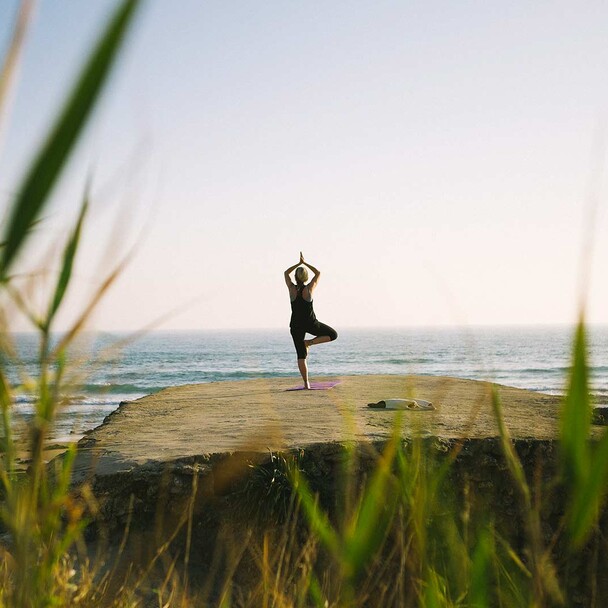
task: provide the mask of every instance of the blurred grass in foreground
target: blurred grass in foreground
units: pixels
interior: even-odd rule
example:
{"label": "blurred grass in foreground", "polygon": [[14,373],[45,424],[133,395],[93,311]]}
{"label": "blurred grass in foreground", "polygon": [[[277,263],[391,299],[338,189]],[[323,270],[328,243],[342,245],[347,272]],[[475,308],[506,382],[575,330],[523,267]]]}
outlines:
{"label": "blurred grass in foreground", "polygon": [[[91,559],[83,532],[97,508],[91,489],[85,485],[75,494],[69,483],[75,450],[47,467],[44,449],[58,409],[61,389],[70,366],[69,347],[119,272],[121,265],[109,273],[70,330],[56,344],[51,341],[54,322],[69,286],[88,207],[88,190],[66,242],[54,288],[42,314],[31,308],[12,269],[33,235],[32,227],[36,224],[104,85],[139,3],[131,0],[121,1],[27,174],[4,222],[0,253],[1,341],[0,404],[2,413],[0,606],[154,605],[163,606],[380,606],[471,607],[580,605],[581,600],[595,606],[607,605],[596,579],[602,575],[598,563],[585,580],[571,575],[605,541],[598,523],[604,503],[608,470],[608,436],[605,432],[599,441],[590,441],[591,407],[588,390],[584,322],[580,321],[574,341],[572,372],[561,415],[559,471],[548,481],[529,478],[504,424],[498,394],[493,395],[493,408],[499,425],[502,453],[522,515],[514,541],[513,530],[503,529],[499,511],[475,509],[474,489],[466,480],[457,487],[452,472],[461,447],[456,444],[446,456],[430,439],[401,439],[397,417],[392,437],[378,453],[371,447],[373,466],[363,473],[357,466],[358,451],[346,446],[339,487],[328,505],[308,480],[301,458],[273,454],[269,468],[254,467],[243,494],[246,537],[220,539],[225,554],[192,581],[190,555],[195,538],[193,530],[198,477],[193,475],[192,499],[172,532],[162,539],[153,558],[143,565],[124,556],[130,533],[129,524],[108,565],[100,566]],[[18,365],[10,334],[9,303],[24,313],[41,337],[37,377],[23,380],[36,386],[36,415],[27,427],[27,446],[13,436],[14,390],[7,378],[7,365]],[[547,538],[542,519],[543,505],[558,488],[563,490],[566,508],[553,536]],[[237,570],[246,553],[250,558],[249,588],[236,586]],[[16,451],[26,448],[32,461],[25,475],[16,472]],[[14,63],[14,47],[2,73],[2,92]],[[580,589],[583,580],[592,588]]]}
{"label": "blurred grass in foreground", "polygon": [[[23,277],[13,271],[19,255],[24,253],[33,236],[33,230],[89,118],[115,62],[138,5],[138,0],[126,0],[119,4],[86,62],[53,126],[29,167],[5,218],[0,246],[1,332],[0,405],[2,413],[2,457],[0,471],[2,498],[0,521],[5,538],[2,560],[0,602],[7,606],[73,605],[90,603],[97,592],[95,586],[83,584],[87,577],[84,571],[76,572],[73,548],[82,541],[83,505],[73,499],[68,487],[75,450],[72,446],[64,459],[55,461],[53,471],[45,465],[44,451],[49,431],[54,423],[65,378],[69,347],[116,276],[117,270],[110,272],[72,326],[56,344],[51,339],[54,323],[72,279],[73,266],[88,205],[88,191],[85,195],[74,226],[65,244],[54,288],[50,294],[46,310],[38,311],[28,302],[27,289],[22,288]],[[17,307],[39,334],[38,372],[34,379],[23,378],[23,382],[36,389],[35,416],[26,426],[26,438],[15,440],[11,412],[14,400],[14,390],[7,378],[8,365],[19,366],[11,340],[11,328],[8,309]],[[21,46],[26,23],[20,18],[0,76],[3,94],[0,103],[5,100],[8,82]],[[26,441],[30,464],[25,476],[17,473],[15,460],[18,444]],[[23,2],[21,15],[29,14],[31,2]]]}

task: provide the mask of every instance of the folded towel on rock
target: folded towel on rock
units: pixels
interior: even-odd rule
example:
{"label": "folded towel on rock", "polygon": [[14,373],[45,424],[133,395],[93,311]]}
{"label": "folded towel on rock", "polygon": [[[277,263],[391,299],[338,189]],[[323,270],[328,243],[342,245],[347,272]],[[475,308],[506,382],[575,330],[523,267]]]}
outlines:
{"label": "folded towel on rock", "polygon": [[418,399],[409,399],[391,398],[389,399],[384,399],[374,403],[368,403],[368,407],[376,409],[397,410],[434,410],[435,408],[432,403],[426,400]]}

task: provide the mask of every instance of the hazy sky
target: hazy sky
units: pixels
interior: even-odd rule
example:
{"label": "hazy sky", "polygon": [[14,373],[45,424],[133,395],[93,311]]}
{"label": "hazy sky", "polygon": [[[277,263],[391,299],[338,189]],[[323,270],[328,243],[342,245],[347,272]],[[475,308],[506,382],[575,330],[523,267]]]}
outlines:
{"label": "hazy sky", "polygon": [[[290,303],[281,273],[297,260],[299,250],[324,272],[314,299],[318,317],[334,327],[456,324],[565,323],[575,320],[589,200],[598,199],[588,319],[608,323],[608,226],[603,138],[608,135],[608,4],[601,2],[270,1],[149,0],[140,15],[120,64],[44,219],[57,240],[76,212],[88,172],[94,173],[94,204],[70,304],[73,313],[101,276],[136,241],[134,258],[96,317],[97,328],[134,330],[182,305],[191,305],[162,325],[167,328],[287,327]],[[114,1],[40,0],[29,35],[0,156],[0,197],[6,207],[21,175]],[[0,48],[4,49],[18,1],[2,0],[0,7]],[[35,266],[33,249],[23,263]]]}

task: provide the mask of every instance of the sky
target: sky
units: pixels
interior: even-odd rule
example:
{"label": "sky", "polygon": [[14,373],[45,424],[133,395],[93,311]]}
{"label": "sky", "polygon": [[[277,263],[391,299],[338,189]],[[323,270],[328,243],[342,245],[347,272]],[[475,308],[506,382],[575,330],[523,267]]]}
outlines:
{"label": "sky", "polygon": [[[307,1],[243,1],[147,0],[100,103],[44,215],[39,238],[19,260],[24,269],[57,269],[46,250],[51,241],[59,247],[76,215],[88,175],[93,177],[93,203],[76,274],[60,324],[68,326],[100,280],[126,255],[130,261],[94,318],[94,327],[105,330],[136,330],[151,324],[164,329],[276,328],[288,326],[290,307],[282,272],[297,261],[300,253],[323,272],[314,299],[318,318],[338,329],[347,327],[570,323],[576,320],[583,293],[588,322],[608,324],[608,225],[605,170],[608,135],[608,3],[598,2]],[[5,211],[78,70],[116,2],[112,0],[38,0],[0,142],[0,203]],[[18,1],[0,2],[0,53],[4,53]]]}

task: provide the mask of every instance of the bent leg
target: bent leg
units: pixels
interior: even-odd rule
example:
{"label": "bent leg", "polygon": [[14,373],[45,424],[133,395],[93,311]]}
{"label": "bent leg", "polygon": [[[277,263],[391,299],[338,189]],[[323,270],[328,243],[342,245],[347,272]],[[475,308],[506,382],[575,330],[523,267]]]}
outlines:
{"label": "bent leg", "polygon": [[315,336],[315,338],[305,341],[305,345],[308,346],[324,343],[336,340],[338,335],[335,329],[323,323],[317,321],[315,324],[307,328],[307,332]]}

